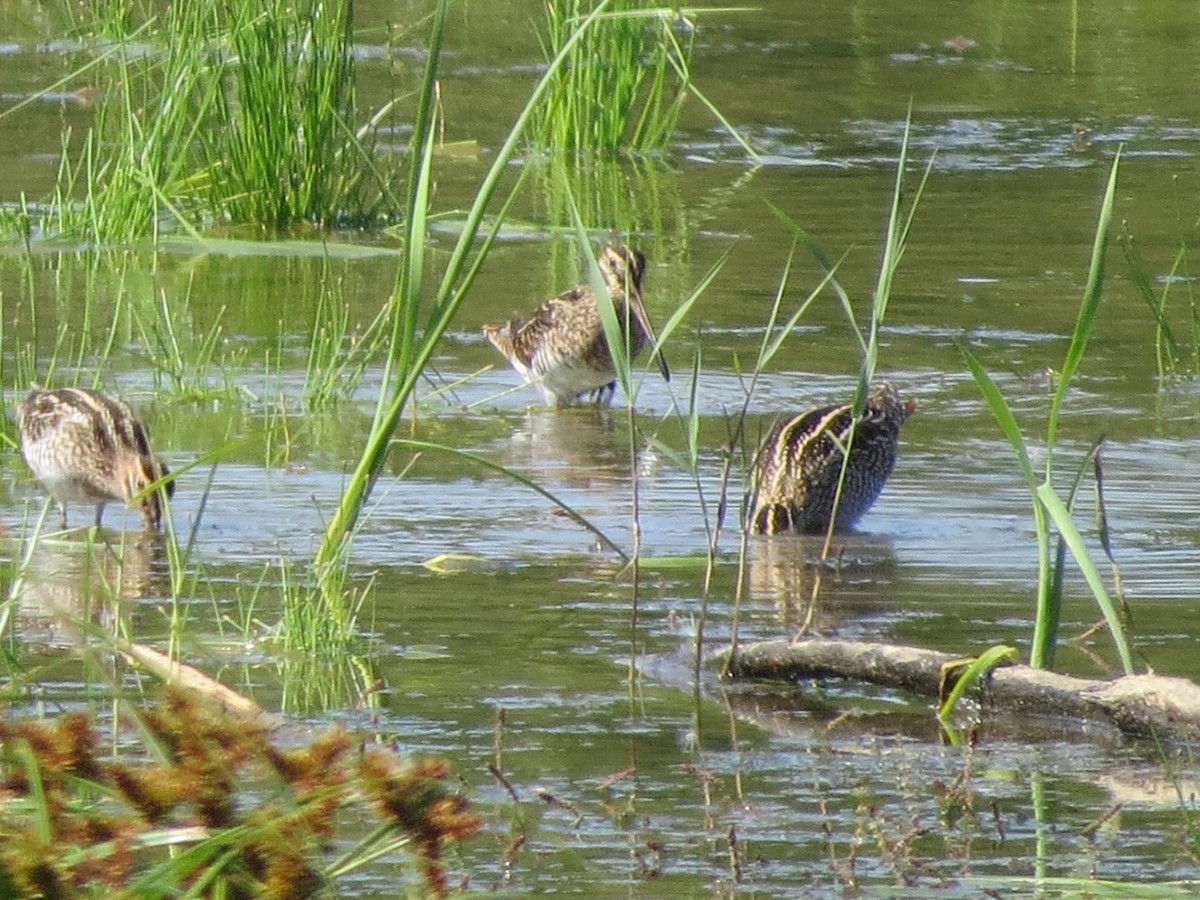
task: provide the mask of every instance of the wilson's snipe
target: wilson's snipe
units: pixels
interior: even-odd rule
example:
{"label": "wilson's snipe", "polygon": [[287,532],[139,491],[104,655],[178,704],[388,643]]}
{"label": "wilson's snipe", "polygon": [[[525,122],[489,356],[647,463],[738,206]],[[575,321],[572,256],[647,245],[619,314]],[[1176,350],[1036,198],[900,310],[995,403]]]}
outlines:
{"label": "wilson's snipe", "polygon": [[[95,504],[95,525],[100,525],[104,505],[112,500],[128,502],[151,484],[170,473],[166,466],[151,453],[145,427],[126,403],[105,393],[81,388],[45,389],[35,384],[27,397],[16,409],[23,455],[36,477],[61,506],[64,529],[67,524],[67,502],[78,501]],[[165,486],[143,497],[139,503],[146,528],[158,529],[166,499],[174,494],[174,481],[168,481]]]}
{"label": "wilson's snipe", "polygon": [[[809,410],[777,424],[766,437],[756,455],[748,504],[750,528],[757,533],[771,534],[792,530],[804,533],[822,533],[828,530],[853,416],[851,404]],[[885,381],[870,393],[862,419],[858,421],[836,516],[835,531],[849,530],[874,503],[896,463],[899,429],[915,408],[916,400],[901,403],[893,386]]]}
{"label": "wilson's snipe", "polygon": [[[487,339],[502,353],[527,382],[537,385],[548,403],[554,406],[570,405],[585,395],[595,394],[598,402],[609,403],[615,390],[615,372],[595,294],[590,285],[580,285],[545,302],[528,318],[515,317],[506,323],[485,325],[484,332]],[[627,334],[631,358],[657,339],[642,302],[641,287],[647,261],[641,253],[621,244],[605,247],[597,262],[623,332]],[[665,379],[670,379],[669,368],[660,352],[655,359]]]}

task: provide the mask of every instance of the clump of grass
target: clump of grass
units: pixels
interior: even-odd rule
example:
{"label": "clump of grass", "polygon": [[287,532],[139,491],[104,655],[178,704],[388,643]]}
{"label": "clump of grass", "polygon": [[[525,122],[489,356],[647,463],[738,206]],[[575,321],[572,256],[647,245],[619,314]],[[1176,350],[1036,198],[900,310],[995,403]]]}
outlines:
{"label": "clump of grass", "polygon": [[[305,221],[319,225],[372,223],[382,209],[397,210],[387,187],[387,179],[364,142],[386,108],[364,123],[356,124],[353,41],[353,3],[267,1],[263,3],[231,2],[225,25],[233,55],[224,60],[214,106],[216,128],[199,136],[206,165],[202,176],[210,196],[210,214],[222,214],[230,220],[281,228]],[[372,180],[376,183],[371,193],[364,188]]]}
{"label": "clump of grass", "polygon": [[644,151],[663,148],[678,118],[683,101],[685,84],[672,74],[686,69],[691,55],[694,30],[690,28],[681,44],[667,17],[660,17],[647,0],[552,0],[545,4],[548,28],[542,38],[543,50],[548,59],[557,55],[589,13],[604,12],[577,44],[566,66],[560,68],[551,82],[546,106],[538,113],[532,132],[542,146],[572,155],[591,154],[610,157],[626,147]]}
{"label": "clump of grass", "polygon": [[226,310],[220,309],[207,331],[200,331],[192,318],[192,281],[185,292],[181,297],[168,298],[165,294],[142,296],[129,303],[130,316],[146,361],[153,374],[156,388],[167,390],[178,399],[192,402],[208,400],[215,395],[230,395],[234,393],[229,374],[242,368],[248,355],[246,348],[227,349],[221,318]]}
{"label": "clump of grass", "polygon": [[325,655],[340,656],[345,653],[352,635],[357,633],[358,620],[373,587],[373,578],[369,577],[360,583],[352,578],[345,556],[319,570],[315,575],[303,569],[296,573],[288,563],[281,566],[284,645],[289,652],[318,651]]}
{"label": "clump of grass", "polygon": [[342,294],[339,280],[325,276],[322,281],[307,340],[308,351],[303,392],[304,401],[310,410],[321,409],[349,397],[358,386],[367,368],[375,358],[384,338],[385,313],[382,309],[372,321],[361,327],[351,322],[349,306]]}
{"label": "clump of grass", "polygon": [[[1096,229],[1088,277],[1072,337],[1059,374],[1046,425],[1043,475],[1039,478],[1034,469],[1028,444],[1005,398],[971,351],[960,341],[960,351],[987,404],[1012,447],[1031,496],[1038,561],[1038,579],[1035,622],[1029,664],[1036,668],[1052,668],[1056,645],[1061,606],[1065,549],[1069,549],[1104,617],[1125,673],[1134,672],[1132,657],[1118,605],[1110,595],[1072,518],[1071,506],[1081,475],[1077,473],[1066,502],[1054,486],[1054,463],[1058,425],[1070,383],[1082,361],[1098,315],[1104,276],[1104,259],[1112,214],[1120,157],[1118,153],[1110,173]],[[1060,534],[1060,542],[1054,563],[1051,558],[1050,544],[1051,524]],[[1092,459],[1090,453],[1080,470]]]}
{"label": "clump of grass", "polygon": [[678,121],[685,101],[690,94],[705,105],[754,160],[758,156],[693,83],[690,67],[696,28],[684,12],[658,6],[645,0],[549,0],[546,5],[547,25],[541,42],[547,59],[557,58],[570,41],[574,46],[565,64],[553,73],[545,107],[539,110],[531,133],[538,147],[575,157],[610,157],[624,151],[647,153],[665,149]]}
{"label": "clump of grass", "polygon": [[99,242],[129,241],[173,227],[190,232],[216,224],[241,224],[281,230],[298,225],[369,224],[395,215],[399,207],[388,187],[393,174],[372,148],[372,136],[393,104],[362,119],[355,102],[352,3],[226,0],[216,4],[172,4],[130,32],[122,8],[96,4],[91,32],[117,35],[103,53],[72,75],[87,73],[98,82],[95,124],[76,145],[66,134],[56,191],[34,225],[20,215],[7,222],[15,236],[85,235]]}
{"label": "clump of grass", "polygon": [[[448,765],[432,758],[401,764],[393,752],[376,746],[362,751],[360,741],[335,728],[304,746],[284,750],[272,744],[266,723],[216,713],[180,690],[171,690],[156,706],[131,713],[154,762],[115,761],[85,713],[67,713],[50,722],[11,719],[0,722],[0,781],[7,799],[0,811],[0,888],[8,896],[74,896],[82,889],[102,886],[140,897],[195,896],[268,896],[301,898],[326,894],[331,884],[381,854],[404,850],[420,872],[427,895],[440,897],[449,892],[442,857],[446,845],[472,836],[481,820],[467,810],[466,799],[447,790]],[[331,854],[348,821],[376,823],[368,835],[344,836],[340,855]]]}

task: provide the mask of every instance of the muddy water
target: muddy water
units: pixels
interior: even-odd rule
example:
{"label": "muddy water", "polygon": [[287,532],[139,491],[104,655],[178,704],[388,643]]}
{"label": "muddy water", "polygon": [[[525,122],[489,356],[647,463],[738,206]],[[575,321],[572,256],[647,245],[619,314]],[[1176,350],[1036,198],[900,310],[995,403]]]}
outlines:
{"label": "muddy water", "polygon": [[[310,413],[301,404],[309,333],[322,294],[369,322],[394,276],[385,238],[347,234],[338,240],[377,248],[324,260],[285,247],[141,250],[105,255],[14,252],[0,259],[6,400],[23,390],[19,364],[43,374],[62,324],[119,334],[102,381],[145,410],[157,445],[176,469],[225,444],[201,514],[206,464],[181,481],[173,515],[196,535],[184,652],[189,661],[313,730],[334,719],[413,749],[450,755],[489,826],[456,864],[473,888],[602,896],[838,895],[857,885],[900,894],[919,886],[973,897],[986,887],[1032,893],[1034,875],[1158,881],[1197,877],[1182,809],[1193,792],[1189,764],[1164,765],[1160,751],[1060,722],[988,722],[974,751],[942,744],[927,704],[881,689],[833,684],[765,689],[692,684],[690,653],[698,620],[713,643],[731,633],[737,536],[727,530],[707,605],[700,560],[707,540],[696,483],[654,442],[636,454],[645,565],[632,629],[632,589],[614,554],[527,487],[453,457],[426,452],[405,479],[384,479],[354,549],[354,581],[376,580],[360,654],[335,671],[312,672],[273,650],[279,559],[301,565],[312,551],[365,436],[377,370],[350,400]],[[697,81],[763,155],[759,168],[694,104],[665,163],[620,170],[631,186],[596,225],[643,223],[636,239],[650,257],[646,303],[660,322],[726,253],[725,266],[669,349],[675,381],[646,376],[636,402],[638,430],[677,451],[693,352],[701,347],[699,486],[712,514],[729,416],[744,400],[737,367],[754,356],[792,241],[766,200],[804,226],[835,259],[861,314],[872,287],[905,112],[912,99],[914,171],[938,151],[882,334],[881,371],[917,402],[890,485],[826,576],[818,626],[831,635],[904,641],[965,653],[1028,639],[1035,572],[1029,502],[1010,451],[965,371],[953,341],[964,339],[998,379],[1035,448],[1082,291],[1099,195],[1117,146],[1125,145],[1116,219],[1135,237],[1159,288],[1195,214],[1200,113],[1192,92],[1162,71],[1189,71],[1186,8],[1081,10],[1076,25],[1057,3],[959,10],[817,3],[701,19]],[[1108,516],[1144,662],[1159,671],[1200,678],[1194,650],[1200,544],[1193,511],[1200,488],[1200,393],[1191,381],[1155,379],[1152,323],[1115,249],[1100,325],[1068,401],[1057,455],[1064,480],[1103,433]],[[437,392],[496,361],[479,328],[531,306],[572,279],[570,250],[517,234],[497,244],[447,340],[406,436],[462,448],[532,478],[628,549],[632,508],[627,409],[551,412],[502,365]],[[89,601],[77,541],[39,549],[17,615],[22,662],[50,674],[28,686],[30,700],[75,703],[97,686],[53,614],[64,606],[108,628],[121,616],[140,641],[167,638],[166,567],[153,547],[127,546],[104,580],[120,582],[120,606]],[[439,205],[462,204],[530,86],[536,4],[462,4],[443,91],[449,137],[478,141],[480,155],[447,162],[439,173]],[[751,397],[748,433],[761,434],[779,413],[846,398],[858,366],[852,331],[832,297],[811,308]],[[788,538],[750,543],[742,638],[787,635],[800,619],[813,576],[811,544]],[[23,137],[4,146],[0,198],[47,189],[62,125],[86,122],[88,111],[61,101],[41,103],[5,124]],[[213,363],[173,375],[155,362],[140,327],[166,298],[191,357],[219,329]],[[0,461],[0,518],[14,537],[41,512],[41,496],[14,453]],[[31,90],[29,60],[48,65],[35,22],[13,26],[13,52],[0,55],[0,93],[16,98]],[[1112,672],[1112,655],[1102,639],[1060,651],[1060,667],[1092,676]],[[542,229],[554,200],[534,180],[516,215]],[[1063,633],[1081,632],[1098,614],[1074,580]],[[784,300],[793,309],[820,276],[801,253]],[[395,872],[381,865],[347,892],[394,894]],[[363,63],[364,96],[386,95],[393,75]],[[490,761],[507,775],[521,807],[485,770]],[[395,14],[359,4],[366,28]],[[1086,839],[1083,830],[1119,804],[1122,810]],[[109,510],[110,537],[120,541],[121,512]],[[1183,283],[1172,301],[1183,328]],[[433,236],[434,258],[453,237]],[[440,571],[422,565],[452,553]]]}

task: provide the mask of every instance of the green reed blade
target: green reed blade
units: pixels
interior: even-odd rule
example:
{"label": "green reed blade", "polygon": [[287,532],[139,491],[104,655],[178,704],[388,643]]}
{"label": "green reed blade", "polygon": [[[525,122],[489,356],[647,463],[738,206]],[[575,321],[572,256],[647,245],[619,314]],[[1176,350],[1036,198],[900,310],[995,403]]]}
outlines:
{"label": "green reed blade", "polygon": [[991,412],[1016,455],[1022,475],[1031,491],[1036,489],[1037,481],[1024,437],[1007,401],[995,383],[962,339],[955,339],[955,345],[967,366],[988,408]]}
{"label": "green reed blade", "polygon": [[1069,512],[1050,484],[1040,484],[1037,489],[1037,494],[1072,553],[1105,619],[1122,664],[1125,674],[1134,674],[1135,668],[1119,612],[1109,597],[1101,576],[1091,559],[1082,537],[1076,528]]}
{"label": "green reed blade", "polygon": [[[1097,225],[1086,287],[1050,410],[1047,425],[1044,478],[1040,482],[1034,474],[1024,438],[1003,396],[979,363],[962,342],[957,342],[958,348],[985,400],[1016,453],[1022,474],[1032,493],[1038,560],[1038,582],[1037,607],[1031,651],[1030,664],[1037,668],[1049,667],[1053,662],[1061,604],[1062,566],[1063,555],[1061,546],[1056,556],[1058,563],[1052,567],[1049,549],[1049,516],[1080,568],[1105,618],[1126,671],[1132,672],[1132,658],[1120,618],[1082,539],[1071,518],[1069,506],[1060,499],[1052,486],[1053,460],[1058,419],[1070,380],[1081,362],[1097,318],[1104,272],[1104,262],[1120,157],[1119,152],[1112,165]],[[1073,498],[1080,477],[1078,473],[1071,494]]]}
{"label": "green reed blade", "polygon": [[1056,632],[1051,626],[1059,620],[1058,599],[1054,589],[1049,543],[1049,525],[1045,508],[1037,496],[1038,484],[1025,439],[1007,402],[997,386],[962,340],[957,338],[955,343],[987,405],[1013,450],[1022,476],[1030,493],[1034,526],[1038,576],[1036,598],[1034,632],[1030,654],[1030,665],[1035,668],[1047,668],[1052,664],[1057,637]]}
{"label": "green reed blade", "polygon": [[663,326],[658,330],[657,339],[647,355],[647,361],[644,368],[649,369],[655,357],[660,353],[668,340],[688,316],[697,301],[706,291],[723,268],[733,250],[731,246],[715,262],[692,291],[673,311]]}
{"label": "green reed blade", "polygon": [[1015,648],[1005,645],[995,645],[973,659],[957,677],[953,686],[939,705],[937,712],[937,718],[944,727],[949,727],[949,719],[958,703],[967,692],[983,684],[995,668],[1005,663],[1019,661],[1019,654]]}
{"label": "green reed blade", "polygon": [[1066,356],[1060,370],[1060,375],[1050,411],[1047,427],[1047,472],[1050,464],[1050,450],[1055,446],[1058,417],[1071,380],[1081,361],[1094,328],[1101,299],[1109,228],[1111,223],[1121,152],[1118,148],[1111,167],[1097,223],[1085,291]]}
{"label": "green reed blade", "polygon": [[[868,348],[868,340],[859,328],[850,297],[835,276],[838,266],[847,257],[849,250],[836,264],[831,262],[821,246],[808,232],[795,222],[781,209],[773,204],[770,200],[765,200],[766,205],[793,234],[793,239],[803,243],[820,268],[826,273],[826,279],[821,283],[830,285],[838,299],[859,344],[860,350],[865,356]],[[811,296],[815,299],[816,291]]]}
{"label": "green reed blade", "polygon": [[720,111],[716,104],[707,97],[688,76],[687,70],[672,58],[671,62],[681,78],[687,78],[688,92],[692,95],[707,109],[726,131],[738,144],[755,165],[762,165],[762,158],[746,139]]}
{"label": "green reed blade", "polygon": [[[771,333],[770,328],[765,332],[763,342],[756,365],[758,369],[765,368],[773,359],[809,307],[817,298],[827,285],[836,284],[836,273],[839,263],[830,268],[822,279],[802,302],[781,328],[776,332],[773,340],[768,343]],[[790,272],[792,261],[792,256],[790,252],[777,293],[776,301],[773,307],[771,319],[773,325]]]}

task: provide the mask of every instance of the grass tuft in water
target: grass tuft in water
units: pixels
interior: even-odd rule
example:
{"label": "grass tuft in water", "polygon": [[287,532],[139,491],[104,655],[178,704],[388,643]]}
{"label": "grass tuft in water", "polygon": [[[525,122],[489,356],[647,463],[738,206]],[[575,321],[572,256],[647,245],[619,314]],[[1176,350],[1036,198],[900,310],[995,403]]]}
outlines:
{"label": "grass tuft in water", "polygon": [[195,236],[197,228],[241,224],[280,230],[298,225],[369,224],[395,215],[399,208],[389,189],[392,176],[382,156],[373,152],[373,135],[393,104],[360,121],[355,101],[352,4],[340,3],[232,0],[219,4],[173,4],[130,31],[124,9],[107,3],[91,7],[94,19],[87,31],[113,35],[97,58],[69,76],[68,81],[87,72],[99,84],[94,125],[75,143],[65,135],[57,187],[35,225],[19,215],[5,220],[15,236],[85,236],[102,243],[130,241],[174,227]]}
{"label": "grass tuft in water", "polygon": [[[199,180],[206,185],[211,213],[223,213],[229,220],[282,228],[298,223],[363,225],[374,222],[381,211],[399,209],[388,189],[388,181],[366,144],[373,124],[386,110],[357,126],[353,45],[353,3],[269,1],[265,3],[229,3],[229,19],[221,23],[229,34],[230,56],[221,58],[223,74],[213,108],[216,127],[199,135],[205,166]],[[366,187],[373,180],[373,194]]]}
{"label": "grass tuft in water", "polygon": [[[758,160],[757,154],[691,80],[691,62],[697,26],[688,16],[693,12],[663,7],[644,0],[549,0],[546,5],[547,25],[541,42],[547,59],[557,58],[568,45],[574,45],[564,65],[552,77],[546,105],[538,110],[531,134],[538,147],[573,157],[611,157],[623,152],[642,154],[665,150],[689,95],[700,101],[733,137],[751,159]],[[710,14],[727,10],[705,9]]]}
{"label": "grass tuft in water", "polygon": [[646,151],[662,148],[673,130],[684,99],[686,83],[675,78],[674,71],[686,71],[691,55],[694,29],[689,29],[682,44],[672,29],[672,21],[644,0],[552,0],[545,4],[548,25],[541,42],[547,59],[557,56],[589,15],[596,20],[577,43],[566,64],[552,78],[546,106],[539,110],[531,133],[542,146],[571,155],[613,156],[625,148]]}
{"label": "grass tuft in water", "polygon": [[318,410],[349,398],[355,391],[368,367],[375,359],[383,344],[385,317],[385,310],[381,310],[374,319],[361,328],[351,323],[349,306],[343,297],[338,280],[324,275],[307,340],[308,351],[303,396],[309,410]]}

